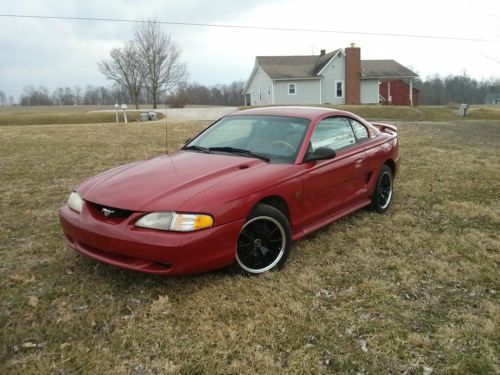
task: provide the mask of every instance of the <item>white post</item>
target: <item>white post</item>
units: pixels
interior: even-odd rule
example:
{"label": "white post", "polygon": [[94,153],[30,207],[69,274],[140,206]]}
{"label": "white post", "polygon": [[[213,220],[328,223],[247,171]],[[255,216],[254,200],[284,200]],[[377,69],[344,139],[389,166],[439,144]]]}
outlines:
{"label": "white post", "polygon": [[388,84],[388,91],[387,100],[389,105],[392,104],[391,91],[391,82],[389,79]]}
{"label": "white post", "polygon": [[119,123],[118,110],[119,106],[117,102],[115,105],[115,121],[117,125]]}
{"label": "white post", "polygon": [[124,118],[124,122],[126,125],[128,121],[127,120],[126,109],[127,111],[127,106],[126,104],[122,104],[122,107],[121,105],[123,112]]}
{"label": "white post", "polygon": [[410,97],[409,95],[410,101],[410,106],[413,107],[413,79],[411,78],[410,77],[409,93]]}
{"label": "white post", "polygon": [[277,104],[275,102],[275,82],[276,81],[272,80],[272,103],[273,105]]}
{"label": "white post", "polygon": [[319,83],[319,103],[321,106],[322,102],[322,81],[320,78]]}

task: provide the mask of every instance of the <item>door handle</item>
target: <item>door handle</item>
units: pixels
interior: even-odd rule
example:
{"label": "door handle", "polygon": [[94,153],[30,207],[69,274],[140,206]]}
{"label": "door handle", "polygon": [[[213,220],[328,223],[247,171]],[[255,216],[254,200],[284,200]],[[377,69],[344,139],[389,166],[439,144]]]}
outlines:
{"label": "door handle", "polygon": [[357,168],[361,167],[362,163],[363,163],[363,159],[361,157],[360,159],[356,159],[354,163],[355,167]]}

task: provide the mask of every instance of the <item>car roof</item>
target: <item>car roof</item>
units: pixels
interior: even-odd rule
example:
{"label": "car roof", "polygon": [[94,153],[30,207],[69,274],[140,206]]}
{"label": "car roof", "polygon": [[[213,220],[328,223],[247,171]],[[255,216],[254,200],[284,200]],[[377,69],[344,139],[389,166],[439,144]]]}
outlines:
{"label": "car roof", "polygon": [[330,108],[318,107],[294,106],[274,106],[270,107],[265,107],[253,108],[235,112],[234,112],[229,116],[249,115],[247,116],[256,115],[282,116],[306,118],[312,120],[325,115],[351,115],[351,113]]}

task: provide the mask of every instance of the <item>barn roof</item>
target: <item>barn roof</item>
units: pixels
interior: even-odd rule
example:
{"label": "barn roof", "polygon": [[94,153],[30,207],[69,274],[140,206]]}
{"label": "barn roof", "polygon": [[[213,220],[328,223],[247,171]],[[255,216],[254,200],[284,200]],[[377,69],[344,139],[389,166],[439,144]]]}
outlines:
{"label": "barn roof", "polygon": [[493,100],[500,99],[500,92],[496,93],[490,93],[486,94],[485,99],[487,101]]}
{"label": "barn roof", "polygon": [[418,77],[418,75],[409,69],[400,64],[394,60],[361,60],[361,72],[362,78],[407,78]]}

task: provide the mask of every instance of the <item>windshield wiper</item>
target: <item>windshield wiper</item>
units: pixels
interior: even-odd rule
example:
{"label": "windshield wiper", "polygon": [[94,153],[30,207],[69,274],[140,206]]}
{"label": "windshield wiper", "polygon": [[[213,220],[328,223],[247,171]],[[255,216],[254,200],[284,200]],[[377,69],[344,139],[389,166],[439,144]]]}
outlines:
{"label": "windshield wiper", "polygon": [[188,145],[190,146],[185,146],[181,149],[184,150],[190,150],[197,151],[205,153],[210,153],[210,149],[205,147],[194,145]]}
{"label": "windshield wiper", "polygon": [[210,146],[209,151],[219,151],[236,154],[260,159],[264,161],[268,162],[271,160],[267,157],[254,153],[251,151],[243,149],[226,146],[224,147],[211,147]]}

